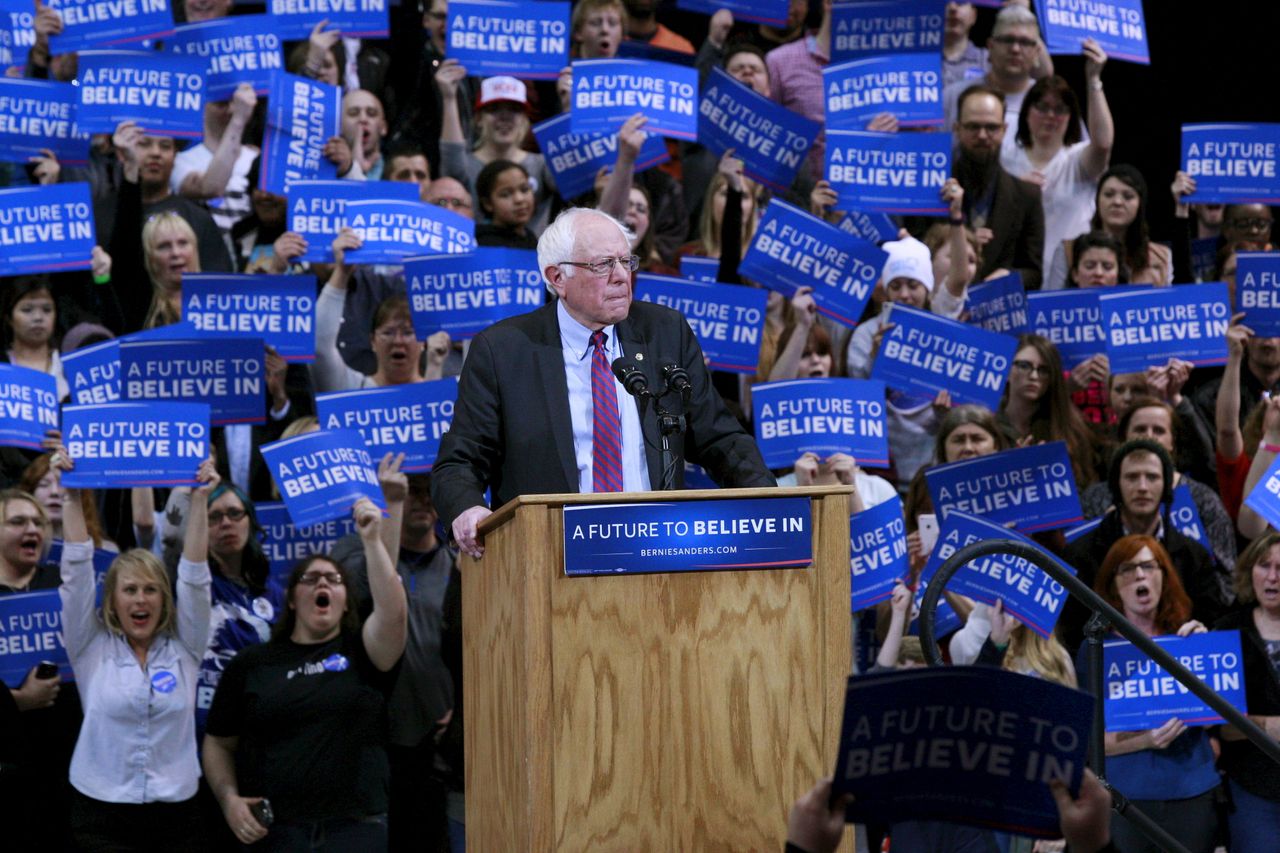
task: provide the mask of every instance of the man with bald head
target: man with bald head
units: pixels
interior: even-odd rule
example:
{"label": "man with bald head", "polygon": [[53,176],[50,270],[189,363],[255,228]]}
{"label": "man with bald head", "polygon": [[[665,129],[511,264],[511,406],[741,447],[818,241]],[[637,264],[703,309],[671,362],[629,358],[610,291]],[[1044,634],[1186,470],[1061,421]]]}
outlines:
{"label": "man with bald head", "polygon": [[427,190],[424,200],[431,204],[447,208],[461,216],[474,220],[475,216],[473,201],[470,192],[461,182],[454,178],[443,176],[431,182]]}
{"label": "man with bald head", "polygon": [[375,95],[363,88],[346,92],[342,100],[341,132],[351,148],[354,159],[367,180],[379,180],[383,178],[384,164],[381,147],[388,132],[388,127],[382,103]]}
{"label": "man with bald head", "polygon": [[626,356],[646,375],[650,389],[663,387],[662,366],[673,363],[687,371],[692,389],[686,404],[675,394],[663,399],[664,407],[687,418],[685,432],[671,438],[674,452],[704,467],[715,481],[725,487],[767,486],[775,484],[754,442],[729,413],[711,383],[700,348],[685,318],[667,307],[632,300],[633,275],[639,261],[631,252],[627,229],[614,218],[594,209],[570,208],[545,230],[538,244],[538,264],[555,301],[532,312],[497,323],[474,338],[462,374],[451,427],[442,440],[432,477],[432,498],[462,550],[478,558],[484,552],[475,528],[491,512],[482,499],[486,488],[491,488],[494,508],[521,494],[651,490],[662,484],[661,444],[656,413],[627,396],[608,368],[615,359]]}

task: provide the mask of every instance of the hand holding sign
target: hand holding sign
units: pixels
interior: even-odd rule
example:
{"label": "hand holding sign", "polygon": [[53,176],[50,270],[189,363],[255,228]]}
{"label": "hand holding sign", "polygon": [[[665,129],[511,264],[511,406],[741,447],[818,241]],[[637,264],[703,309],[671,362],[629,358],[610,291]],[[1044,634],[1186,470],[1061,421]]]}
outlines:
{"label": "hand holding sign", "polygon": [[832,777],[828,777],[821,780],[809,791],[800,797],[792,806],[788,821],[787,846],[809,851],[833,851],[838,847],[846,828],[845,811],[853,802],[853,796],[847,793],[832,797]]}

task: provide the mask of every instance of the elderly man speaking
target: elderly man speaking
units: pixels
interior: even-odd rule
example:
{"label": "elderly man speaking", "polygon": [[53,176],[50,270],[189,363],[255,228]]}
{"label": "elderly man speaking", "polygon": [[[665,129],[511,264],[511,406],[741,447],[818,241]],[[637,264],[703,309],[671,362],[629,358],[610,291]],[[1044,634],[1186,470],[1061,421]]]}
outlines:
{"label": "elderly man speaking", "polygon": [[484,554],[475,527],[491,513],[482,496],[491,487],[494,507],[521,494],[650,490],[663,482],[659,427],[654,408],[629,398],[610,370],[614,360],[625,356],[645,374],[650,388],[661,388],[663,365],[675,365],[687,371],[691,388],[686,403],[675,394],[663,399],[664,407],[686,417],[685,432],[670,439],[673,451],[704,467],[715,481],[725,487],[774,486],[756,445],[727,410],[712,386],[700,348],[683,316],[669,308],[632,300],[632,277],[639,261],[631,252],[627,229],[615,219],[597,210],[575,208],[564,211],[538,240],[538,263],[557,300],[532,312],[496,324],[475,337],[464,365],[452,425],[442,441],[432,476],[432,499],[462,549],[476,558]]}

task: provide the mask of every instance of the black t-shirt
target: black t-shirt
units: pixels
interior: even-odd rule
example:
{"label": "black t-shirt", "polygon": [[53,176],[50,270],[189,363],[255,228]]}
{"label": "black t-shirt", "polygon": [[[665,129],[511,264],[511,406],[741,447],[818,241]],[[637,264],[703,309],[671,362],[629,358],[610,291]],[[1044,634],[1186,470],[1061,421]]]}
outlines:
{"label": "black t-shirt", "polygon": [[214,736],[240,738],[235,761],[240,796],[267,796],[278,820],[286,822],[380,814],[386,812],[389,769],[385,748],[388,729],[386,699],[394,683],[396,670],[381,673],[368,658],[359,635],[345,633],[325,643],[310,645],[274,641],[244,649],[228,664],[217,689],[207,720],[206,732]]}

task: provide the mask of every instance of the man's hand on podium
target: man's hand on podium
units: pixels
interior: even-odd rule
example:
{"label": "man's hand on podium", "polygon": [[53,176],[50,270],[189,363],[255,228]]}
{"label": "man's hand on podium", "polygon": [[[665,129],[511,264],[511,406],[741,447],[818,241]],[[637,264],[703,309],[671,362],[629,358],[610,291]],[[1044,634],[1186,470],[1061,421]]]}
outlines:
{"label": "man's hand on podium", "polygon": [[482,558],[484,551],[484,547],[477,539],[477,526],[493,512],[485,506],[474,506],[469,508],[456,517],[452,526],[453,537],[463,552],[477,559]]}

